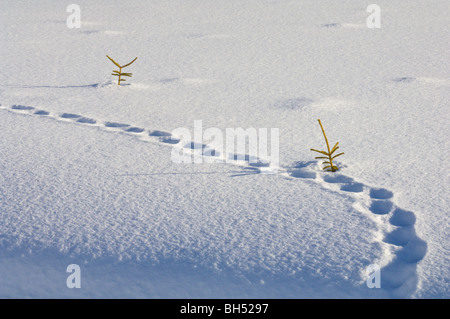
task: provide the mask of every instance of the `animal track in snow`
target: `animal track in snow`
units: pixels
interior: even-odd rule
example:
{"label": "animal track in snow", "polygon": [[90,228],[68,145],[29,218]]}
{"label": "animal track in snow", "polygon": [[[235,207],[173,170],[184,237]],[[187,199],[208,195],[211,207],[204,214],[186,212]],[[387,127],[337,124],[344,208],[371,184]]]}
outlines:
{"label": "animal track in snow", "polygon": [[340,188],[340,190],[349,192],[358,193],[363,192],[364,186],[364,184],[355,182],[344,183]]}
{"label": "animal track in snow", "polygon": [[59,116],[62,118],[71,119],[80,118],[81,116],[76,114],[68,113],[64,113]]}
{"label": "animal track in snow", "polygon": [[50,114],[49,112],[43,110],[39,110],[35,112],[34,113],[34,114],[39,115],[46,116]]}
{"label": "animal track in snow", "polygon": [[130,127],[126,129],[126,132],[137,133],[141,133],[145,131],[145,129],[137,127]]}
{"label": "animal track in snow", "polygon": [[260,159],[246,154],[225,154],[211,146],[190,141],[183,140],[169,132],[158,130],[147,129],[122,122],[102,121],[78,114],[68,112],[56,114],[43,110],[36,110],[34,106],[13,105],[9,107],[0,105],[0,109],[5,109],[15,113],[44,116],[56,120],[97,127],[109,131],[132,135],[144,141],[156,142],[170,146],[177,147],[182,150],[184,155],[200,156],[209,162],[212,160],[216,162],[224,162],[254,169],[261,173],[277,171],[278,167],[271,167],[269,162]]}
{"label": "animal track in snow", "polygon": [[156,130],[149,132],[149,136],[166,137],[171,136],[171,134],[167,132]]}
{"label": "animal track in snow", "polygon": [[352,183],[354,182],[353,178],[348,177],[344,175],[338,174],[330,174],[332,175],[327,175],[323,178],[325,182],[330,183]]}
{"label": "animal track in snow", "polygon": [[373,188],[371,189],[369,194],[372,199],[389,199],[393,197],[393,193],[387,189],[381,188],[375,189],[377,188]]}
{"label": "animal track in snow", "polygon": [[170,144],[178,144],[180,141],[180,139],[173,137],[171,133],[157,130],[155,130],[149,132],[149,136],[159,138],[159,141],[163,143]]}
{"label": "animal track in snow", "polygon": [[393,201],[394,193],[388,189],[371,187],[356,181],[352,178],[339,173],[316,172],[320,169],[313,161],[305,163],[298,163],[292,168],[287,171],[288,175],[295,178],[300,178],[313,180],[325,188],[340,192],[344,192],[354,196],[355,203],[354,207],[362,213],[381,217],[390,216],[387,220],[389,232],[385,232],[382,242],[387,245],[387,253],[393,251],[391,261],[381,267],[381,288],[387,291],[397,298],[410,297],[416,290],[418,285],[417,264],[425,257],[427,250],[427,243],[417,236],[414,225],[417,219],[413,212],[397,207]]}
{"label": "animal track in snow", "polygon": [[13,105],[12,104],[11,109],[15,110],[19,110],[24,111],[34,110],[35,108],[31,106],[17,105]]}
{"label": "animal track in snow", "polygon": [[[240,176],[269,173],[276,173],[302,179],[313,181],[325,188],[351,196],[355,201],[354,208],[364,214],[369,214],[377,218],[383,218],[389,223],[389,232],[385,232],[382,242],[388,247],[387,252],[392,252],[393,257],[389,263],[381,267],[381,287],[391,293],[396,297],[410,297],[416,290],[418,285],[417,264],[425,257],[427,250],[427,243],[418,237],[415,230],[416,217],[414,213],[396,206],[394,202],[394,193],[388,189],[372,187],[359,182],[341,173],[328,173],[322,172],[316,162],[299,162],[290,168],[272,167],[270,163],[246,154],[223,154],[208,145],[180,139],[168,132],[159,130],[151,130],[123,123],[97,120],[74,113],[66,113],[56,114],[30,106],[16,105],[9,106],[0,105],[0,108],[16,113],[74,123],[80,125],[87,125],[134,136],[144,141],[160,143],[176,147],[187,152],[191,152],[193,156],[201,156],[205,158],[213,158],[221,163],[230,163],[244,167],[248,172],[234,176]],[[389,216],[389,220],[383,217]]]}
{"label": "animal track in snow", "polygon": [[77,119],[76,118],[76,122],[86,124],[96,124],[96,120],[89,118],[85,117],[81,117]]}
{"label": "animal track in snow", "polygon": [[127,128],[131,126],[128,124],[112,122],[107,122],[103,124],[107,127],[116,128]]}

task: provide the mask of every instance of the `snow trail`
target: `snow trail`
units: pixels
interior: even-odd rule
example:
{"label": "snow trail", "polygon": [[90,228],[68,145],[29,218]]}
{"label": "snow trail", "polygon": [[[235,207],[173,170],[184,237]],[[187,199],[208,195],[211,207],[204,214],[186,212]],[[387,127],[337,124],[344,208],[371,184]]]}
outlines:
{"label": "snow trail", "polygon": [[321,168],[314,162],[300,162],[287,172],[289,176],[297,178],[305,178],[313,180],[325,188],[338,192],[344,192],[350,194],[354,201],[353,207],[358,211],[369,216],[372,215],[378,223],[380,228],[381,240],[385,247],[385,256],[380,257],[381,269],[381,288],[387,291],[395,298],[406,298],[411,297],[418,287],[417,264],[425,257],[427,250],[427,243],[416,235],[414,226],[416,218],[414,213],[403,209],[395,205],[393,192],[387,189],[372,187],[356,181],[352,178],[340,173],[330,174],[322,172],[316,173]]}
{"label": "snow trail", "polygon": [[0,105],[0,109],[24,115],[36,116],[40,118],[50,118],[54,120],[95,127],[100,129],[132,135],[144,141],[164,144],[173,147],[180,147],[196,156],[212,159],[220,163],[234,164],[248,169],[249,174],[258,174],[271,173],[289,177],[312,180],[327,189],[348,195],[354,200],[353,207],[358,211],[374,219],[379,225],[381,242],[386,247],[384,255],[380,257],[381,275],[381,288],[387,291],[395,298],[408,298],[417,290],[419,282],[417,272],[417,266],[427,253],[427,243],[417,236],[414,225],[416,220],[415,213],[401,208],[396,205],[394,199],[394,193],[388,189],[369,186],[341,173],[324,173],[316,161],[298,162],[290,168],[272,166],[271,163],[256,161],[251,156],[244,154],[221,154],[212,147],[206,144],[196,145],[199,143],[182,141],[169,132],[158,130],[141,128],[130,124],[107,121],[101,121],[73,113],[65,113],[59,114],[25,105]]}

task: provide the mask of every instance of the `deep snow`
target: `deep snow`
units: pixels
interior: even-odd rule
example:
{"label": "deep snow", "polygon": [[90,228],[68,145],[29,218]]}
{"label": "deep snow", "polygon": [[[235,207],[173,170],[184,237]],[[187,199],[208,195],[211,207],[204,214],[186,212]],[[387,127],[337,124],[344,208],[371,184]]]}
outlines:
{"label": "deep snow", "polygon": [[[49,0],[31,4],[20,1],[1,1],[0,98],[0,297],[15,297],[286,298],[449,298],[448,176],[450,72],[448,64],[448,1],[377,2],[381,9],[381,29],[366,28],[367,4],[356,0],[337,4],[333,1],[134,1],[132,5],[114,1],[80,1],[82,28],[67,29],[67,3]],[[164,137],[180,126],[192,130],[195,120],[202,120],[203,128],[279,128],[280,167],[271,174],[250,163],[175,164],[170,158],[173,146]],[[324,173],[309,148],[325,148],[317,118],[321,119],[331,143],[338,141],[345,154],[339,159],[340,172]],[[138,60],[125,71],[134,73],[127,86],[118,87],[110,74],[114,67],[105,54],[124,64],[138,55]],[[382,289],[366,287],[366,268],[371,264],[381,265]],[[81,266],[82,289],[68,289],[66,267],[73,263]]]}

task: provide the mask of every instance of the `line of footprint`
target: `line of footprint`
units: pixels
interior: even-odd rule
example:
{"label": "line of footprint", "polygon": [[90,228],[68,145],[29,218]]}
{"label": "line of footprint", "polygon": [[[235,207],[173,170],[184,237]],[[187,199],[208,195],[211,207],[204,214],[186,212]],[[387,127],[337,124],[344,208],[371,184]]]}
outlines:
{"label": "line of footprint", "polygon": [[236,153],[223,154],[209,145],[180,138],[172,135],[172,133],[160,130],[154,130],[119,122],[101,121],[81,115],[73,113],[55,113],[25,105],[14,105],[8,106],[0,104],[0,109],[2,109],[21,114],[44,117],[66,122],[70,122],[80,124],[96,127],[110,131],[114,131],[132,135],[144,141],[155,142],[178,147],[182,150],[182,156],[193,156],[194,162],[196,156],[205,159],[209,162],[224,162],[234,164],[239,166],[243,166],[248,170],[243,174],[263,173],[277,171],[279,167],[271,167],[269,162],[247,154],[234,154]]}
{"label": "line of footprint", "polygon": [[143,128],[123,123],[106,121],[105,123],[92,118],[73,113],[65,113],[57,114],[31,106],[19,105],[13,105],[9,107],[4,105],[0,105],[0,109],[16,112],[16,113],[32,115],[43,116],[57,120],[64,121],[69,121],[80,124],[85,124],[87,125],[101,127],[114,130],[114,129],[122,132],[132,134],[138,136],[148,136],[157,138],[159,142],[170,144],[176,144],[180,142],[180,140],[172,136],[171,133],[157,130],[147,130]]}
{"label": "line of footprint", "polygon": [[393,257],[388,263],[381,268],[381,288],[389,292],[392,296],[400,298],[409,297],[416,291],[418,285],[417,266],[419,262],[423,259],[427,251],[427,243],[417,236],[414,225],[416,221],[416,217],[414,213],[396,206],[393,200],[394,195],[393,192],[384,188],[376,188],[368,186],[340,173],[328,174],[324,173],[318,174],[316,170],[321,170],[314,161],[313,162],[299,163],[288,171],[289,176],[297,178],[308,179],[313,180],[328,189],[349,194],[353,194],[355,201],[354,208],[363,213],[373,214],[377,216],[388,216],[389,230],[383,234],[383,242],[392,250]]}
{"label": "line of footprint", "polygon": [[0,109],[4,109],[18,113],[52,118],[56,120],[65,121],[107,129],[133,135],[143,140],[161,143],[172,146],[176,145],[187,150],[191,150],[193,155],[208,158],[214,157],[219,162],[224,162],[227,158],[232,160],[226,162],[243,166],[245,170],[242,175],[266,173],[276,173],[293,178],[309,179],[319,183],[322,187],[336,191],[354,195],[355,201],[354,206],[359,212],[381,216],[389,216],[390,231],[384,234],[383,242],[390,247],[393,257],[381,270],[381,287],[396,297],[409,297],[416,291],[418,284],[417,265],[424,257],[427,251],[427,243],[418,237],[414,227],[416,218],[414,213],[396,206],[393,201],[394,194],[389,190],[382,188],[376,188],[368,186],[340,173],[329,174],[316,172],[320,169],[315,162],[300,162],[290,168],[272,167],[269,163],[245,154],[228,154],[224,155],[205,144],[182,141],[168,132],[157,130],[152,130],[117,122],[101,122],[91,118],[72,113],[65,113],[57,114],[30,106],[19,105],[5,106],[0,104]]}

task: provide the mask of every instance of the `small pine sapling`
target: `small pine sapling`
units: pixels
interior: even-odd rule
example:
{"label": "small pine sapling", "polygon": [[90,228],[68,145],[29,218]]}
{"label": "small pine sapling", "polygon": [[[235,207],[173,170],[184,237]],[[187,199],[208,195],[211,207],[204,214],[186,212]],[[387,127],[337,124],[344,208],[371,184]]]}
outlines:
{"label": "small pine sapling", "polygon": [[106,55],[119,69],[119,71],[115,70],[114,69],[112,75],[114,76],[118,76],[118,84],[119,86],[122,81],[126,81],[127,80],[120,78],[123,76],[132,77],[132,73],[122,73],[122,68],[124,68],[132,64],[137,58],[137,56],[134,60],[127,64],[122,66],[120,65],[107,55]]}
{"label": "small pine sapling", "polygon": [[323,162],[324,165],[327,165],[322,169],[329,171],[334,172],[338,170],[337,166],[333,164],[333,159],[334,159],[339,156],[344,154],[343,152],[333,156],[333,153],[339,148],[338,146],[339,142],[338,141],[330,151],[330,149],[327,137],[324,130],[320,120],[319,118],[318,121],[322,130],[326,143],[328,152],[324,151],[320,151],[315,149],[311,149],[311,151],[315,151],[326,156],[323,156],[315,157],[315,159],[323,159],[328,160]]}

